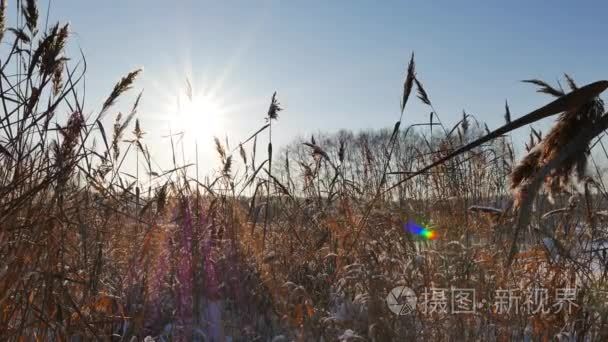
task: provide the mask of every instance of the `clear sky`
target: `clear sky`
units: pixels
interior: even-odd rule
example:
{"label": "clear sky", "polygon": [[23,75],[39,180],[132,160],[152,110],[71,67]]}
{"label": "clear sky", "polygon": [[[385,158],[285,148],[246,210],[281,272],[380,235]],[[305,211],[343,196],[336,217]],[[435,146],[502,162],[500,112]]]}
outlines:
{"label": "clear sky", "polygon": [[[144,73],[136,88],[145,90],[139,117],[148,134],[146,138],[152,148],[165,148],[167,141],[160,137],[168,132],[171,102],[183,91],[186,76],[191,78],[195,92],[211,91],[222,110],[221,121],[203,116],[197,124],[214,127],[190,128],[199,145],[212,146],[211,134],[226,135],[235,144],[262,124],[270,97],[275,89],[285,109],[273,131],[276,143],[284,143],[299,135],[307,136],[318,131],[391,127],[399,116],[399,102],[405,70],[410,53],[415,50],[418,74],[444,123],[453,124],[460,118],[463,109],[483,120],[492,128],[502,124],[505,98],[509,101],[514,118],[548,102],[549,98],[534,92],[534,88],[518,81],[529,78],[541,78],[552,83],[567,71],[581,84],[608,77],[608,45],[606,41],[608,2],[548,1],[263,1],[53,0],[50,20],[70,21],[76,43],[84,50],[88,63],[87,89],[89,110],[98,108],[117,80],[125,73],[137,67],[144,67]],[[427,120],[429,110],[412,100],[406,109],[405,124]]]}

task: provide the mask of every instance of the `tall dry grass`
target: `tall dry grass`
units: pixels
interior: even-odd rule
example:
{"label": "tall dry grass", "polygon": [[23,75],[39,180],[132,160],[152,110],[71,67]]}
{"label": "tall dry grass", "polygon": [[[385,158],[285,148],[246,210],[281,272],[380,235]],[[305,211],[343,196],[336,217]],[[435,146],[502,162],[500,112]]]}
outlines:
{"label": "tall dry grass", "polygon": [[[114,104],[134,86],[140,70],[130,72],[115,85],[98,111],[83,108],[85,60],[73,61],[64,54],[71,34],[68,25],[56,24],[42,30],[36,1],[24,1],[16,28],[6,28],[6,4],[0,7],[1,38],[9,47],[0,60],[0,97],[2,101],[0,147],[0,336],[4,340],[142,340],[147,337],[159,340],[294,340],[484,340],[578,338],[607,339],[606,264],[598,264],[594,242],[606,238],[606,191],[603,167],[608,159],[603,136],[608,120],[599,96],[606,87],[606,80],[579,87],[568,75],[569,93],[538,80],[529,81],[558,99],[517,119],[505,104],[505,125],[493,131],[466,111],[454,126],[446,126],[433,106],[431,93],[424,89],[412,55],[406,71],[399,118],[391,130],[319,134],[273,151],[272,130],[282,108],[275,92],[259,127],[233,148],[216,138],[215,146],[221,165],[215,177],[199,178],[198,165],[180,165],[175,155],[181,143],[176,134],[170,136],[173,164],[160,169],[146,145],[145,126],[138,120],[139,93],[128,113],[116,113]],[[401,283],[421,294],[424,288],[475,288],[478,298],[494,299],[497,289],[543,287],[551,291],[574,284],[578,287],[577,308],[570,314],[497,313],[489,302],[480,306],[476,314],[458,315],[443,314],[398,316],[389,311],[384,300],[389,290]],[[547,135],[533,130],[526,155],[518,162],[509,132],[557,113],[560,117]],[[429,121],[407,125],[406,107],[412,93],[431,110]],[[434,226],[440,238],[425,242],[403,231],[408,218]],[[114,125],[108,131],[102,124],[104,116],[114,116]],[[266,142],[267,150],[258,155],[257,144]],[[135,175],[128,164],[135,152]]]}

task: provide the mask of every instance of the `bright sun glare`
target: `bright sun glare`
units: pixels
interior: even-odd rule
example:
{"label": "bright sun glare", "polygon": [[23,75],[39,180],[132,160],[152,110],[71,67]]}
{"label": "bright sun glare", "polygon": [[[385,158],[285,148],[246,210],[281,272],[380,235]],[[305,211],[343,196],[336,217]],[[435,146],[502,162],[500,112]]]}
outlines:
{"label": "bright sun glare", "polygon": [[188,135],[197,139],[205,139],[222,134],[224,127],[223,117],[225,113],[220,101],[209,94],[192,94],[192,96],[184,95],[179,94],[170,108],[171,122],[171,129],[175,132],[183,132]]}

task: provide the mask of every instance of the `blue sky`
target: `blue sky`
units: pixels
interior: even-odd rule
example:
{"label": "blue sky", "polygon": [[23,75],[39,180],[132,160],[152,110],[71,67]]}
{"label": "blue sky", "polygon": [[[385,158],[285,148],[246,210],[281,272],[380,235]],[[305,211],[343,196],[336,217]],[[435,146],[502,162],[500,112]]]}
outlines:
{"label": "blue sky", "polygon": [[[139,117],[148,134],[146,138],[153,149],[165,148],[161,135],[168,133],[166,103],[180,91],[186,77],[191,78],[195,89],[215,88],[215,96],[227,107],[222,124],[213,134],[225,135],[235,144],[261,125],[272,92],[276,90],[285,108],[273,132],[277,144],[285,143],[299,135],[306,136],[318,131],[391,127],[399,115],[399,101],[405,69],[411,52],[415,50],[418,74],[443,121],[453,125],[460,117],[463,109],[488,123],[491,128],[502,124],[505,98],[509,101],[514,118],[548,102],[549,98],[534,92],[534,88],[518,81],[528,78],[540,78],[554,83],[566,71],[582,84],[608,77],[608,46],[605,42],[607,3],[603,1],[586,2],[560,1],[545,2],[523,1],[198,1],[117,0],[98,1],[55,0],[52,4],[50,20],[70,21],[76,44],[84,50],[88,64],[87,88],[89,110],[97,109],[113,85],[123,74],[137,67],[144,67],[144,73],[136,88],[145,90]],[[429,109],[412,100],[406,109],[405,124],[427,120]],[[212,147],[210,131],[192,129],[191,136],[201,145]]]}

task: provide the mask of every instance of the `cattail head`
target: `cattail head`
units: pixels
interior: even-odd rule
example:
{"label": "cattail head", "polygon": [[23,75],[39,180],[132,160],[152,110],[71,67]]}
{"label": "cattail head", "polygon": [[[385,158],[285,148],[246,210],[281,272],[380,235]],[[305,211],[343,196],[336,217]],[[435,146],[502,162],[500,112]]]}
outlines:
{"label": "cattail head", "polygon": [[70,116],[67,124],[64,130],[60,131],[64,139],[64,141],[69,140],[67,141],[72,141],[76,139],[81,130],[84,126],[84,118],[79,111],[75,111]]}
{"label": "cattail head", "polygon": [[522,82],[534,84],[534,85],[538,86],[537,92],[543,93],[551,95],[555,97],[560,97],[566,94],[564,92],[562,89],[557,89],[553,87],[547,83],[541,80],[537,79],[530,79],[528,80],[523,80]]}
{"label": "cattail head", "polygon": [[[530,136],[530,142],[527,146],[528,153],[514,170],[511,176],[511,188],[516,193],[522,191],[528,181],[532,179],[538,170],[557,158],[564,147],[577,136],[583,127],[598,120],[604,112],[604,103],[600,98],[596,97],[577,107],[566,111],[559,115],[557,122],[543,139],[542,133],[533,130]],[[574,152],[557,167],[553,169],[545,180],[545,187],[551,195],[563,190],[565,186],[571,182],[572,175],[576,174],[578,179],[584,179],[589,145],[589,140],[579,145]],[[538,91],[557,97],[564,96],[564,90],[555,88],[540,80],[527,80],[526,82],[539,86]],[[573,91],[578,89],[574,81],[570,76],[566,75],[566,79],[569,86]]]}
{"label": "cattail head", "polygon": [[59,173],[59,183],[64,184],[68,179],[72,169],[74,167],[73,162],[75,157],[74,153],[80,136],[81,131],[85,125],[85,119],[79,111],[74,111],[70,117],[65,127],[60,129],[59,131],[63,139],[60,146],[56,143],[55,148],[55,164]]}
{"label": "cattail head", "polygon": [[289,154],[289,150],[286,150],[285,157],[285,161],[284,165],[286,174],[289,180],[290,176],[290,169]]}
{"label": "cattail head", "polygon": [[247,156],[242,144],[239,144],[239,153],[244,164],[247,165]]}
{"label": "cattail head", "polygon": [[[570,111],[565,112],[560,115],[556,124],[549,132],[543,141],[543,163],[547,163],[557,157],[563,147],[576,136],[584,125],[595,122],[601,117],[604,112],[604,103],[598,96],[578,108]],[[577,152],[565,160],[563,164],[554,171],[551,176],[554,180],[548,180],[552,182],[554,189],[561,189],[564,185],[568,184],[572,171],[576,171],[578,178],[581,179],[585,176],[585,169],[589,146],[588,141],[577,147]],[[568,77],[570,86],[576,89],[576,85],[572,79]]]}
{"label": "cattail head", "polygon": [[27,104],[25,109],[24,116],[26,117],[32,114],[34,108],[38,103],[41,92],[41,89],[37,87],[32,86],[30,96],[27,102]]}
{"label": "cattail head", "polygon": [[52,79],[52,89],[53,95],[57,96],[60,94],[61,90],[63,87],[63,71],[64,63],[62,60],[57,66],[54,70],[53,72]]}
{"label": "cattail head", "polygon": [[401,101],[401,113],[403,114],[405,107],[411,93],[414,84],[415,76],[415,68],[414,53],[412,53],[408,66],[407,71],[406,77],[404,83],[403,93]]}
{"label": "cattail head", "polygon": [[100,113],[100,117],[114,104],[118,97],[131,88],[134,82],[137,77],[142,71],[142,69],[138,69],[129,73],[120,80],[114,87],[112,91],[109,96],[105,100]]}
{"label": "cattail head", "polygon": [[37,26],[39,15],[39,13],[36,2],[35,0],[26,0],[25,7],[22,8],[22,13],[26,21],[26,25],[29,31],[34,35],[37,30]]}
{"label": "cattail head", "polygon": [[511,121],[511,115],[508,103],[505,99],[505,120],[506,124],[509,124]]}
{"label": "cattail head", "polygon": [[232,156],[227,156],[223,165],[223,169],[222,171],[224,175],[224,176],[229,177],[231,172],[232,164]]}
{"label": "cattail head", "polygon": [[20,41],[25,44],[29,44],[31,42],[31,38],[27,35],[28,34],[21,29],[13,28],[8,28],[8,32],[9,31],[14,34],[18,42],[19,41]]}
{"label": "cattail head", "polygon": [[[40,64],[44,64],[41,61],[43,54],[46,55],[50,49],[57,34],[59,25],[57,22],[55,25],[53,25],[39,42],[37,47],[32,54],[30,64],[29,63],[28,75],[31,75],[36,67]],[[41,69],[45,67],[41,67]]]}
{"label": "cattail head", "polygon": [[510,175],[511,188],[516,194],[524,188],[524,182],[537,172],[540,166],[540,160],[542,153],[542,146],[537,146],[530,149],[529,153],[521,160],[513,170]]}
{"label": "cattail head", "polygon": [[418,95],[417,95],[420,100],[424,103],[430,106],[431,106],[431,103],[427,93],[420,82],[416,76],[414,79],[414,80],[416,84]]}
{"label": "cattail head", "polygon": [[120,142],[124,130],[123,127],[124,127],[122,123],[121,124],[122,113],[119,112],[115,120],[113,130],[113,137],[112,142],[113,156],[114,160],[117,160],[120,154],[119,142]]}
{"label": "cattail head", "polygon": [[339,143],[339,147],[338,156],[340,162],[342,163],[344,162],[345,152],[345,143],[344,139],[340,139]]}
{"label": "cattail head", "polygon": [[304,172],[304,178],[307,183],[311,181],[314,177],[314,174],[311,167],[307,164],[302,162],[299,162]]}
{"label": "cattail head", "polygon": [[462,115],[463,117],[461,121],[461,125],[464,135],[467,132],[470,126],[467,113],[464,111],[463,110]]}
{"label": "cattail head", "polygon": [[578,87],[573,79],[568,74],[564,74],[564,76],[571,90],[575,90],[579,88]]}
{"label": "cattail head", "polygon": [[0,0],[0,41],[2,40],[6,27],[6,0]]}
{"label": "cattail head", "polygon": [[306,143],[302,143],[312,149],[312,155],[314,158],[318,158],[322,157],[326,159],[327,160],[329,160],[329,156],[328,155],[322,148],[315,144],[304,142]]}
{"label": "cattail head", "polygon": [[166,183],[160,187],[156,192],[156,201],[157,211],[162,214],[164,211],[166,205],[167,197],[167,185]]}
{"label": "cattail head", "polygon": [[271,101],[267,114],[267,120],[274,120],[278,119],[278,112],[279,112],[284,109],[281,107],[279,102],[276,96],[277,95],[276,91],[275,91],[272,96]]}
{"label": "cattail head", "polygon": [[[61,69],[67,58],[63,57],[62,53],[66,44],[69,33],[69,24],[66,24],[60,28],[58,24],[57,24],[51,28],[51,29],[47,35],[39,44],[38,48],[34,53],[33,60],[40,60],[40,73],[43,75],[50,75],[54,73],[57,68]],[[30,74],[35,64],[35,62],[30,67]]]}
{"label": "cattail head", "polygon": [[135,139],[139,141],[140,140],[144,138],[142,137],[146,134],[145,133],[141,128],[140,124],[139,119],[136,119],[135,123],[135,127],[132,133],[135,137]]}
{"label": "cattail head", "polygon": [[224,161],[226,158],[226,152],[219,139],[220,138],[214,137],[214,141],[216,149],[216,150],[222,161]]}

